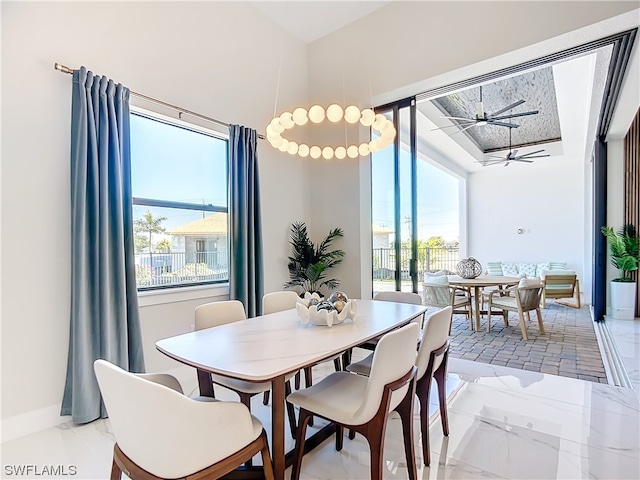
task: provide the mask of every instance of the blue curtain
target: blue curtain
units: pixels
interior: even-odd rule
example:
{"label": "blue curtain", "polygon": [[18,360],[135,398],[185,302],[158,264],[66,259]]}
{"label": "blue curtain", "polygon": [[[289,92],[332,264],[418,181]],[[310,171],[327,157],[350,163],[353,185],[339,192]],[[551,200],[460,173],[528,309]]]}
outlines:
{"label": "blue curtain", "polygon": [[93,362],[101,357],[129,371],[144,372],[144,365],[135,276],[130,157],[129,90],[107,78],[96,76],[83,67],[73,73],[71,140],[71,293],[70,334],[67,371],[61,414],[71,415],[75,423],[86,423],[106,415],[93,369]]}
{"label": "blue curtain", "polygon": [[259,180],[257,156],[257,134],[255,130],[235,125],[229,125],[229,172],[230,184],[229,188],[230,242],[230,298],[242,301],[250,318],[261,314],[261,302],[264,289],[263,284],[263,272]]}

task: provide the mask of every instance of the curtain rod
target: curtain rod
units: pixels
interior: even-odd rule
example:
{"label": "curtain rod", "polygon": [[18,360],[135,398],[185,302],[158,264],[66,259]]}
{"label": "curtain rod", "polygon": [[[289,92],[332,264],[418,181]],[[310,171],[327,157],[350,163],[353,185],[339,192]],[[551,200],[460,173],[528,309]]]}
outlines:
{"label": "curtain rod", "polygon": [[[181,119],[180,115],[184,113],[216,124],[228,128],[229,124],[207,116],[165,102],[130,90],[130,94],[143,99],[163,106],[175,110],[179,112],[179,118]],[[73,74],[74,70],[56,62],[54,65],[54,69],[59,71],[62,73]],[[262,134],[258,134],[258,138],[263,139],[267,138]]]}

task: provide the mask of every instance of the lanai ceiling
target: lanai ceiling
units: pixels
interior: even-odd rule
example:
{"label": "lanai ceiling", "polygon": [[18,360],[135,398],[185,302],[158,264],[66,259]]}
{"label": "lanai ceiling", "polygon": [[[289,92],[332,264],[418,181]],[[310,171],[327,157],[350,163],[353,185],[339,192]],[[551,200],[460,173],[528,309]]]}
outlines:
{"label": "lanai ceiling", "polygon": [[470,128],[463,130],[469,123],[462,120],[451,119],[451,124],[442,129],[450,136],[467,135],[483,153],[495,152],[509,148],[511,131],[511,144],[514,148],[542,144],[561,140],[561,132],[552,67],[547,67],[538,70],[450,94],[433,100],[444,116],[474,119],[477,117],[477,107],[480,101],[480,91],[482,87],[482,101],[484,112],[489,115],[517,102],[523,100],[521,104],[498,115],[500,117],[535,111],[537,114],[508,118],[501,121],[518,126],[514,128],[489,124],[481,126],[473,124]]}

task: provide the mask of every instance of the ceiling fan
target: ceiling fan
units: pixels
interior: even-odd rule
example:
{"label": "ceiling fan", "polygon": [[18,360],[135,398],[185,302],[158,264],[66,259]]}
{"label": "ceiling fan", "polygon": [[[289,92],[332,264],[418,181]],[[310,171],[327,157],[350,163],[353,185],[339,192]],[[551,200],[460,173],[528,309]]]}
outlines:
{"label": "ceiling fan", "polygon": [[454,126],[457,127],[463,126],[456,133],[464,131],[475,126],[493,125],[498,126],[502,126],[510,128],[519,128],[518,124],[502,121],[508,119],[538,114],[539,110],[503,115],[502,114],[526,102],[523,100],[519,100],[495,112],[491,113],[485,112],[484,108],[482,92],[482,86],[480,86],[480,100],[476,105],[476,114],[475,118],[468,117],[448,116],[441,117],[457,121],[454,124],[432,130],[438,130]]}
{"label": "ceiling fan", "polygon": [[509,132],[509,153],[505,157],[493,155],[489,156],[497,160],[489,160],[481,162],[483,166],[488,166],[503,163],[506,168],[511,162],[534,163],[531,159],[536,158],[550,157],[550,154],[540,155],[535,155],[545,150],[543,149],[520,155],[517,155],[518,149],[512,151],[511,133],[512,129],[510,127]]}

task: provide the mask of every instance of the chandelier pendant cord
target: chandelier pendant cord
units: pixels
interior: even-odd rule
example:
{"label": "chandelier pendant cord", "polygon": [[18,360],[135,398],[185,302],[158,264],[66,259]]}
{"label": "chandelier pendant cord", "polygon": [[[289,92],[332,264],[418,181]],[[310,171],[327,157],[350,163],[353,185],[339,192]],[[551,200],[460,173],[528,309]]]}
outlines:
{"label": "chandelier pendant cord", "polygon": [[[274,107],[274,118],[277,114],[277,107],[278,103],[280,82],[281,78],[281,74],[284,56],[285,42],[285,30],[284,28],[282,33],[281,48],[281,53],[279,63],[277,79],[276,91]],[[285,7],[285,26],[288,22],[288,15],[289,3],[287,0]]]}

